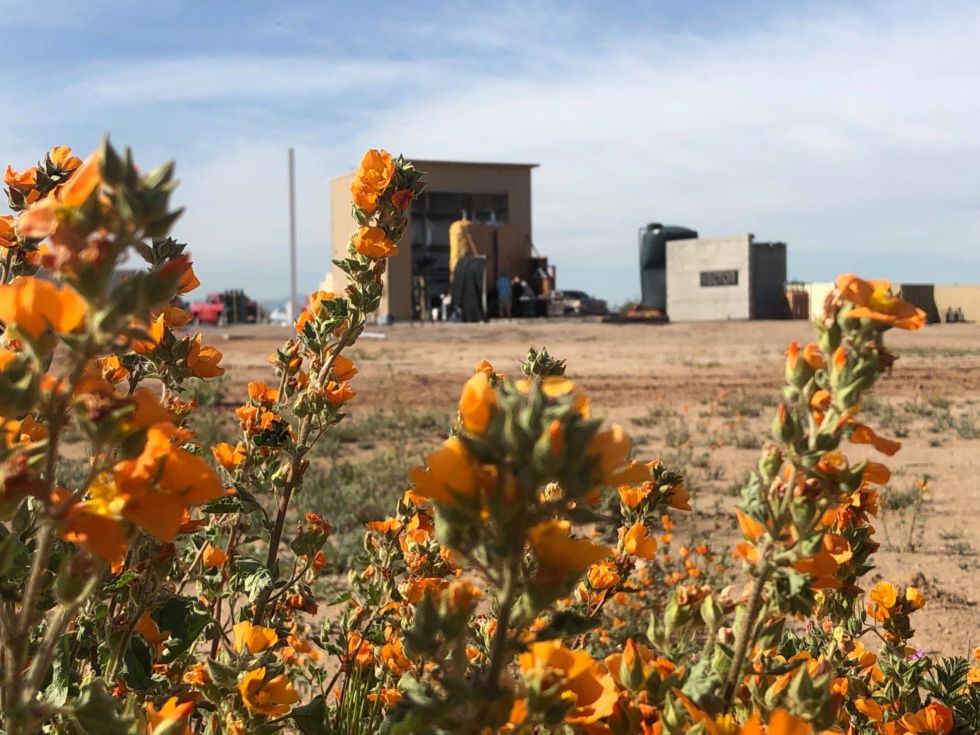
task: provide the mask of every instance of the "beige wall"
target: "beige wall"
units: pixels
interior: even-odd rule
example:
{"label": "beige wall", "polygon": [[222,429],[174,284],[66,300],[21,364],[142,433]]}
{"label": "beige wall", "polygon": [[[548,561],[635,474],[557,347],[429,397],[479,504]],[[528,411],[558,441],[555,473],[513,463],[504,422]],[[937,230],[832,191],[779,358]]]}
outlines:
{"label": "beige wall", "polygon": [[[502,229],[499,241],[501,264],[510,275],[517,273],[517,263],[526,261],[530,254],[529,243],[532,231],[531,216],[531,165],[517,164],[496,164],[414,160],[416,168],[423,172],[427,190],[433,192],[508,193],[508,226]],[[410,231],[399,244],[400,254],[389,261],[389,269],[385,276],[385,295],[378,313],[383,316],[389,314],[400,320],[410,319],[412,314],[411,252]],[[331,237],[333,258],[345,258],[348,238],[356,226],[351,214],[350,189],[354,174],[350,173],[331,179]],[[333,279],[335,290],[342,292],[346,283],[346,275],[334,266]],[[479,250],[484,238],[476,238]],[[488,273],[488,279],[493,277],[492,268]],[[488,245],[493,239],[486,238]]]}
{"label": "beige wall", "polygon": [[812,282],[803,285],[808,294],[810,318],[811,322],[816,322],[822,318],[826,299],[835,286],[834,282]]}
{"label": "beige wall", "polygon": [[940,318],[944,320],[947,308],[951,307],[954,311],[958,308],[962,309],[964,317],[967,321],[980,321],[980,285],[935,285],[934,290],[934,295]]}
{"label": "beige wall", "polygon": [[[667,316],[672,321],[700,321],[750,318],[750,234],[670,241],[666,247],[666,276]],[[700,275],[702,271],[714,271],[733,270],[738,272],[738,285],[701,286]]]}

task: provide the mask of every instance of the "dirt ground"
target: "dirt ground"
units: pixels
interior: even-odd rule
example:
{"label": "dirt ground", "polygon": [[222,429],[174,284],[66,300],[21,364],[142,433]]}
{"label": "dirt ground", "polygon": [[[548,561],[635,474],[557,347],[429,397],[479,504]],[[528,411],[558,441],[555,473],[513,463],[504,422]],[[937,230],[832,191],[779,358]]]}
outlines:
{"label": "dirt ground", "polygon": [[[354,382],[359,394],[350,412],[359,417],[392,405],[450,411],[461,386],[479,360],[487,358],[501,371],[512,373],[529,346],[546,346],[551,354],[568,359],[568,376],[586,386],[596,414],[624,425],[636,440],[640,459],[660,458],[685,468],[694,498],[694,512],[685,533],[710,536],[716,545],[733,536],[731,518],[738,484],[756,463],[760,441],[767,436],[782,379],[785,346],[792,340],[810,341],[813,332],[805,321],[647,325],[610,325],[593,321],[537,320],[477,324],[404,325],[370,329],[353,350],[361,372]],[[899,357],[893,375],[882,380],[867,405],[870,423],[884,435],[901,438],[904,448],[887,462],[894,472],[876,526],[880,550],[869,583],[881,578],[922,588],[930,602],[915,618],[918,645],[928,652],[965,655],[980,643],[980,558],[977,545],[980,513],[980,325],[935,325],[913,334],[892,330],[885,341]],[[244,394],[243,381],[268,376],[267,356],[289,333],[285,328],[243,327],[205,335],[223,351],[230,378],[229,397]],[[927,479],[925,493],[917,484]]]}

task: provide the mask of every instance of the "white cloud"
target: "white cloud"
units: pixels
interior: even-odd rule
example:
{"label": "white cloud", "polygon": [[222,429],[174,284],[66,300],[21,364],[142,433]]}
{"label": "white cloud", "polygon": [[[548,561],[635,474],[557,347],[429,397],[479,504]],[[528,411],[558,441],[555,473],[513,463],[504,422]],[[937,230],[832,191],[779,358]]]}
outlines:
{"label": "white cloud", "polygon": [[[93,104],[133,106],[147,103],[198,102],[219,103],[231,100],[258,100],[273,106],[285,97],[318,97],[342,94],[353,90],[393,84],[394,65],[326,59],[309,56],[268,58],[258,53],[236,55],[217,54],[201,55],[162,61],[150,60],[125,63],[111,62],[97,64],[67,89],[67,93]],[[431,71],[424,63],[411,63],[402,66],[401,71],[417,77]]]}
{"label": "white cloud", "polygon": [[[946,247],[976,267],[977,202],[969,200],[978,187],[980,96],[975,93],[980,50],[976,43],[980,11],[959,7],[929,16],[836,13],[819,21],[786,21],[716,40],[651,34],[620,47],[541,69],[528,76],[408,101],[383,123],[366,128],[358,138],[359,143],[381,140],[398,149],[422,156],[536,160],[543,164],[535,174],[536,242],[577,286],[595,289],[615,300],[635,293],[635,228],[653,219],[691,225],[710,235],[746,231],[790,242],[791,268],[798,276],[820,278],[850,267],[902,278],[951,279],[955,273],[934,257],[926,270],[915,259],[927,248]],[[622,264],[600,283],[590,279],[594,259],[615,257]],[[893,251],[907,256],[904,266],[889,260]]]}

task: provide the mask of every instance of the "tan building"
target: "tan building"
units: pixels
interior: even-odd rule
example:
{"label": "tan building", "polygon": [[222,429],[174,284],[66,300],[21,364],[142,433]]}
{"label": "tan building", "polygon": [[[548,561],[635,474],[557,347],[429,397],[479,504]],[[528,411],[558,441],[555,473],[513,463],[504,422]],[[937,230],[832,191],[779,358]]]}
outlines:
{"label": "tan building", "polygon": [[899,286],[899,293],[903,299],[909,301],[925,311],[929,322],[934,323],[953,321],[964,321],[973,322],[980,321],[980,285],[972,284],[903,284]]}
{"label": "tan building", "polygon": [[[378,313],[382,318],[390,316],[399,321],[406,321],[417,317],[417,303],[422,302],[426,312],[431,303],[449,288],[450,225],[457,220],[468,219],[475,224],[470,230],[478,253],[487,257],[486,277],[490,288],[500,273],[530,279],[532,270],[531,171],[538,164],[482,163],[410,159],[425,176],[426,190],[411,204],[409,228],[399,245],[399,255],[391,260],[385,278],[385,295]],[[350,189],[354,172],[331,179],[332,258],[345,258],[349,236],[356,224],[351,216]],[[333,275],[334,290],[343,291],[347,276],[334,266]]]}

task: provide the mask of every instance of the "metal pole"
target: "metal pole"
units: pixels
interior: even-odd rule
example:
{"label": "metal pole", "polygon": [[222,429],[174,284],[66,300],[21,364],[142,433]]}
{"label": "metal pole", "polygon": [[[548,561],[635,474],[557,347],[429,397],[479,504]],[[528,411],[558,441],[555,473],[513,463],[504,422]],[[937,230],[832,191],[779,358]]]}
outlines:
{"label": "metal pole", "polygon": [[289,227],[290,283],[290,297],[287,309],[288,318],[291,322],[295,320],[296,315],[294,314],[297,297],[296,236],[295,195],[295,162],[294,149],[290,147],[288,151]]}

